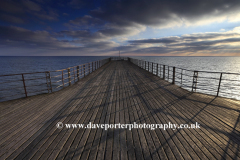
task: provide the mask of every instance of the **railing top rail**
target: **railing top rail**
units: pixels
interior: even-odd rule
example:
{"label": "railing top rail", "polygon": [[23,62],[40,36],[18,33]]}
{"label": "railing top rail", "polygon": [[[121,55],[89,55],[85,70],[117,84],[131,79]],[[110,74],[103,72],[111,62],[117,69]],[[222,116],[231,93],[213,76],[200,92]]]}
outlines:
{"label": "railing top rail", "polygon": [[[158,63],[157,62],[147,61],[145,62],[150,62],[151,63],[163,65],[171,67],[176,67],[174,68],[181,69],[186,71],[190,71],[195,72],[193,71],[208,73],[217,73],[222,74],[220,73],[224,74],[227,74],[240,75],[240,73],[236,73],[226,72],[219,72],[209,71],[195,70],[191,70],[179,67],[172,66]],[[143,59],[130,58],[133,59],[137,60],[141,60]],[[144,59],[143,61],[145,61]]]}

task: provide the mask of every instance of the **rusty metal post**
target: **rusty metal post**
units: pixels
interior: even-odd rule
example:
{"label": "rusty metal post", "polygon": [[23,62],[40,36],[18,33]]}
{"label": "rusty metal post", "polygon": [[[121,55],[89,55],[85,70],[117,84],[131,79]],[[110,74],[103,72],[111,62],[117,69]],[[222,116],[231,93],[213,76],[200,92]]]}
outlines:
{"label": "rusty metal post", "polygon": [[84,74],[84,78],[85,76],[85,63],[83,66]]}
{"label": "rusty metal post", "polygon": [[71,81],[70,72],[70,68],[68,68],[68,74],[69,86],[71,85]]}
{"label": "rusty metal post", "polygon": [[88,63],[88,67],[89,73],[87,74],[90,74],[90,63]]}
{"label": "rusty metal post", "polygon": [[148,63],[148,73],[149,71],[149,61]]}
{"label": "rusty metal post", "polygon": [[220,75],[219,83],[218,87],[217,96],[219,95],[220,88],[222,77],[222,72]]}
{"label": "rusty metal post", "polygon": [[165,79],[165,65],[163,65],[163,79]]}
{"label": "rusty metal post", "polygon": [[92,63],[92,73],[93,71],[93,61]]}
{"label": "rusty metal post", "polygon": [[79,75],[79,66],[77,66],[77,74],[78,82],[80,80]]}
{"label": "rusty metal post", "polygon": [[81,65],[81,79],[83,76],[83,65]]}
{"label": "rusty metal post", "polygon": [[173,75],[172,84],[175,84],[175,67],[173,67]]}
{"label": "rusty metal post", "polygon": [[48,91],[48,93],[50,93],[49,91],[49,87],[52,93],[52,88],[51,79],[50,72],[48,71],[45,72],[47,85]]}
{"label": "rusty metal post", "polygon": [[192,88],[192,92],[193,92],[194,88],[196,93],[197,85],[198,71],[194,71],[193,79]]}
{"label": "rusty metal post", "polygon": [[181,69],[181,84],[182,86],[182,81],[183,69]]}
{"label": "rusty metal post", "polygon": [[74,80],[74,84],[75,82],[75,70],[73,66],[73,68]]}
{"label": "rusty metal post", "polygon": [[169,65],[168,67],[168,82],[169,80]]}
{"label": "rusty metal post", "polygon": [[62,82],[64,88],[64,78],[63,69],[62,71]]}
{"label": "rusty metal post", "polygon": [[52,85],[51,80],[50,71],[48,72],[49,74],[49,78],[50,84],[51,94],[52,92]]}
{"label": "rusty metal post", "polygon": [[22,73],[22,79],[24,88],[25,94],[25,96],[28,97],[27,94],[25,82],[24,75]]}
{"label": "rusty metal post", "polygon": [[153,73],[153,65],[154,65],[152,61],[152,75]]}
{"label": "rusty metal post", "polygon": [[46,78],[47,90],[48,88],[48,93],[50,93],[49,90],[49,86],[48,79],[47,70],[45,73]]}
{"label": "rusty metal post", "polygon": [[160,63],[160,77],[161,79],[161,75],[162,71],[161,72],[162,68]]}

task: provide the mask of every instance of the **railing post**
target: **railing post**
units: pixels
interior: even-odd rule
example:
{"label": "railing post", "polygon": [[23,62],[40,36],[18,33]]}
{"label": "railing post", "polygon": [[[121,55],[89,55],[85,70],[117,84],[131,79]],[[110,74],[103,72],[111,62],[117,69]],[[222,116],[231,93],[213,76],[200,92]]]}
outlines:
{"label": "railing post", "polygon": [[51,81],[50,72],[48,71],[45,72],[47,85],[48,91],[48,93],[50,93],[49,90],[49,86],[52,93],[52,86]]}
{"label": "railing post", "polygon": [[145,62],[145,71],[146,69],[146,60]]}
{"label": "railing post", "polygon": [[64,78],[63,69],[62,71],[62,82],[64,88]]}
{"label": "railing post", "polygon": [[173,67],[173,75],[172,84],[175,84],[175,67]]}
{"label": "railing post", "polygon": [[74,84],[75,82],[75,70],[73,66],[74,79]]}
{"label": "railing post", "polygon": [[156,74],[158,77],[158,64],[157,62],[156,70]]}
{"label": "railing post", "polygon": [[182,86],[182,81],[183,69],[181,69],[181,84]]}
{"label": "railing post", "polygon": [[92,73],[93,71],[93,61],[92,63]]}
{"label": "railing post", "polygon": [[148,63],[148,73],[149,71],[149,61]]}
{"label": "railing post", "polygon": [[194,71],[193,79],[192,88],[192,93],[194,88],[196,93],[197,84],[198,72],[198,71]]}
{"label": "railing post", "polygon": [[95,71],[96,69],[96,60],[95,62]]}
{"label": "railing post", "polygon": [[50,71],[48,72],[49,74],[49,78],[50,84],[51,94],[52,92],[52,85],[51,80]]}
{"label": "railing post", "polygon": [[161,75],[162,71],[161,72],[162,68],[162,65],[160,63],[160,77],[161,79]]}
{"label": "railing post", "polygon": [[69,86],[71,85],[71,81],[70,72],[70,68],[68,68],[68,74]]}
{"label": "railing post", "polygon": [[81,79],[83,76],[83,65],[81,65]]}
{"label": "railing post", "polygon": [[85,63],[83,66],[84,74],[84,78],[85,76]]}
{"label": "railing post", "polygon": [[90,73],[90,63],[88,63],[89,74],[88,72],[89,75]]}
{"label": "railing post", "polygon": [[222,72],[220,75],[219,83],[218,87],[217,96],[219,95],[220,88],[222,77]]}
{"label": "railing post", "polygon": [[168,82],[169,80],[169,65],[168,67]]}
{"label": "railing post", "polygon": [[163,79],[165,79],[165,65],[163,65]]}
{"label": "railing post", "polygon": [[153,73],[153,61],[152,63],[152,75]]}
{"label": "railing post", "polygon": [[50,94],[49,89],[48,76],[47,71],[46,70],[46,72],[45,73],[47,86],[48,92],[48,94],[49,92]]}
{"label": "railing post", "polygon": [[22,73],[22,79],[24,88],[25,94],[26,98],[27,96],[26,85],[25,84],[24,75]]}
{"label": "railing post", "polygon": [[78,82],[80,80],[79,75],[79,66],[77,66],[77,74]]}

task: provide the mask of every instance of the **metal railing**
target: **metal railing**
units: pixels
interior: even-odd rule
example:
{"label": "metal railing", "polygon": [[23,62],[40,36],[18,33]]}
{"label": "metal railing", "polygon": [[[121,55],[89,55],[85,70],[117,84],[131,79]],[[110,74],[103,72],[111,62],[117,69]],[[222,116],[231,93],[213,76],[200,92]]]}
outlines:
{"label": "metal railing", "polygon": [[119,61],[123,60],[127,60],[159,77],[163,79],[179,86],[192,92],[198,92],[218,96],[237,99],[240,100],[240,73],[215,72],[197,71],[180,68],[137,59],[126,57],[111,57],[106,59],[105,59],[83,64],[76,66],[60,70],[40,72],[28,73],[14,74],[4,75],[0,75],[0,102],[3,101],[21,98],[46,93],[51,93],[59,90],[65,87],[73,84],[94,71],[111,60],[115,60]]}
{"label": "metal railing", "polygon": [[119,60],[117,61],[126,60],[124,61],[128,60],[128,57],[121,57],[117,56],[119,57],[115,56],[117,57],[110,57],[112,61],[113,60]]}
{"label": "metal railing", "polygon": [[240,75],[239,73],[217,72],[213,72],[201,71],[191,70],[160,64],[152,62],[150,62],[138,59],[129,58],[129,61],[155,75],[160,77],[161,78],[192,92],[196,92],[213,95],[218,96],[240,100]]}
{"label": "metal railing", "polygon": [[15,74],[4,75],[0,75],[0,102],[25,97],[46,93],[51,93],[55,91],[57,91],[67,86],[69,86],[73,84],[102,66],[111,60],[112,59],[108,58],[106,59],[100,60],[87,63],[75,66],[60,70],[40,72],[27,73]]}

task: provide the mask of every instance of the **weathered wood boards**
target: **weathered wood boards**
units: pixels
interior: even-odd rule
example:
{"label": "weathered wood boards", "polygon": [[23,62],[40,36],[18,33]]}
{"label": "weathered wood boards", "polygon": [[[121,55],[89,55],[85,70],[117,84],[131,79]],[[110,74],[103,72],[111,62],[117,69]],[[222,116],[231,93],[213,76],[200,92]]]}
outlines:
{"label": "weathered wood boards", "polygon": [[[112,61],[85,77],[75,84],[60,91],[46,95],[41,95],[18,100],[0,103],[0,159],[240,159],[240,105],[239,101],[233,100],[201,94],[189,92],[167,82],[127,61]],[[187,124],[198,122],[201,126],[200,129],[179,129],[175,130],[169,129],[165,130],[161,129],[152,130],[148,129],[110,129],[106,130],[102,129],[56,129],[57,122],[80,124],[87,124],[91,122],[95,124],[132,124],[135,122],[139,124],[162,124],[166,123]]]}

